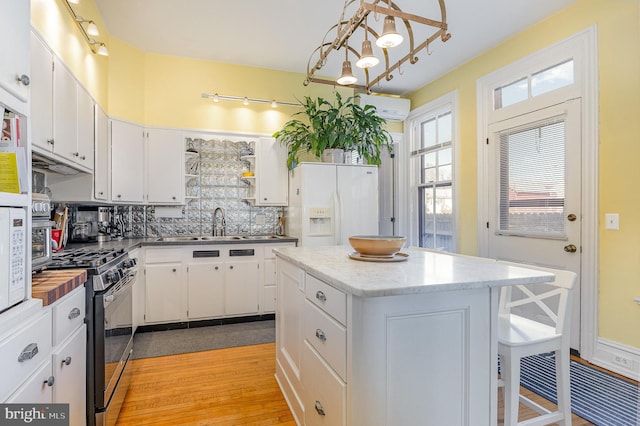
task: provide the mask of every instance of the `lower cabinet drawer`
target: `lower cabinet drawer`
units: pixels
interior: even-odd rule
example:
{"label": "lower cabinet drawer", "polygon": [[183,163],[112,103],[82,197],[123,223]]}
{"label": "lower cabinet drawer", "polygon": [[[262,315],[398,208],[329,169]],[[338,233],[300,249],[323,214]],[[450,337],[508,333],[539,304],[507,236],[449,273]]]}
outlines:
{"label": "lower cabinet drawer", "polygon": [[53,305],[53,347],[62,342],[71,332],[83,324],[85,317],[85,290],[83,286],[76,289],[61,300]]}
{"label": "lower cabinet drawer", "polygon": [[304,402],[305,422],[306,426],[338,426],[346,424],[346,384],[326,363],[306,340],[303,346],[301,373],[304,389]]}
{"label": "lower cabinet drawer", "polygon": [[0,363],[2,363],[2,378],[0,382],[0,401],[5,400],[11,393],[15,391],[24,379],[30,376],[43,361],[50,358],[52,347],[51,329],[52,325],[51,314],[49,310],[42,310],[41,313],[18,331],[0,343]]}
{"label": "lower cabinet drawer", "polygon": [[337,373],[344,380],[346,380],[346,328],[321,310],[308,300],[306,299],[303,314],[303,336],[318,352]]}

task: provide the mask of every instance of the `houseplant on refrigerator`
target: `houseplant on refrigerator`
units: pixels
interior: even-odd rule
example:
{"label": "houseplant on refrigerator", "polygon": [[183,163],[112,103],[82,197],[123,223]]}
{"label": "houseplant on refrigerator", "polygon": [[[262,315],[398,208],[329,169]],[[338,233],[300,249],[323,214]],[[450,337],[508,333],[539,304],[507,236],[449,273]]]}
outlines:
{"label": "houseplant on refrigerator", "polygon": [[367,105],[361,106],[357,103],[358,95],[343,99],[339,92],[336,96],[334,103],[320,97],[313,99],[307,96],[302,103],[303,111],[296,112],[293,116],[302,116],[306,119],[294,118],[286,123],[282,129],[274,133],[274,137],[288,147],[287,167],[292,170],[298,162],[300,153],[307,151],[318,157],[332,157],[334,162],[345,162],[336,159],[336,153],[329,150],[355,151],[370,164],[380,165],[381,161],[381,148],[391,149],[391,136],[385,128],[386,121],[377,115],[375,106]]}

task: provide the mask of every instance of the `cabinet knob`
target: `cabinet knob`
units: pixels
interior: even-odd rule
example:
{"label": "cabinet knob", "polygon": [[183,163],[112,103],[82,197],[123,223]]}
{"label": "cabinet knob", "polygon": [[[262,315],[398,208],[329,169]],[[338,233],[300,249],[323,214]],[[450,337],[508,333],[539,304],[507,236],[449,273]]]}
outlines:
{"label": "cabinet knob", "polygon": [[232,266],[231,264],[230,269],[233,269],[233,265]]}
{"label": "cabinet knob", "polygon": [[63,360],[61,361],[61,365],[67,365],[67,366],[71,364],[72,358],[69,356],[68,356]]}
{"label": "cabinet knob", "polygon": [[327,300],[326,296],[322,291],[318,290],[316,293],[316,298],[322,302],[325,302]]}
{"label": "cabinet knob", "polygon": [[55,144],[54,139],[47,139],[47,144],[53,145]]}
{"label": "cabinet knob", "polygon": [[322,405],[320,401],[316,400],[315,403],[315,409],[318,414],[322,416],[325,416],[326,414]]}
{"label": "cabinet knob", "polygon": [[266,196],[265,198],[263,198],[264,201],[268,201],[267,200]]}
{"label": "cabinet knob", "polygon": [[71,154],[75,157],[79,157],[80,153],[79,155],[79,152],[75,152]]}
{"label": "cabinet knob", "polygon": [[217,266],[215,266],[214,269],[217,270],[220,268]]}
{"label": "cabinet knob", "polygon": [[21,74],[23,75],[17,75],[16,77],[16,81],[19,83],[24,85],[25,86],[29,86],[30,82],[30,77],[25,74]]}
{"label": "cabinet knob", "polygon": [[86,155],[85,157],[84,155],[79,158],[82,160],[86,160]]}
{"label": "cabinet knob", "polygon": [[327,339],[325,333],[320,329],[316,329],[315,335],[320,341],[325,342]]}
{"label": "cabinet knob", "polygon": [[105,193],[102,191],[101,191],[97,194],[102,195]]}
{"label": "cabinet knob", "polygon": [[172,199],[174,200],[178,199],[174,196],[172,196]]}
{"label": "cabinet knob", "polygon": [[173,267],[172,272],[176,272],[176,268],[174,268]]}
{"label": "cabinet knob", "polygon": [[44,383],[51,387],[52,386],[54,385],[55,380],[54,376],[50,376],[49,378],[44,381]]}
{"label": "cabinet knob", "polygon": [[121,198],[121,194],[117,194],[117,198]]}

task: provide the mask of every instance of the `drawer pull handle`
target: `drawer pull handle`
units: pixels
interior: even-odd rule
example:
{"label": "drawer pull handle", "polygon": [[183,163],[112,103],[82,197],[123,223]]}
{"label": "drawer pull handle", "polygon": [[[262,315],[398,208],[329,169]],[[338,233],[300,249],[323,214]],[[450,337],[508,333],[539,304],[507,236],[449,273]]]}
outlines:
{"label": "drawer pull handle", "polygon": [[315,335],[320,341],[325,342],[327,339],[325,333],[320,329],[316,329]]}
{"label": "drawer pull handle", "polygon": [[318,414],[322,416],[325,416],[326,414],[322,405],[320,401],[316,400],[315,403],[315,409]]}
{"label": "drawer pull handle", "polygon": [[80,314],[81,312],[79,308],[75,307],[69,312],[68,319],[71,320],[77,318]]}
{"label": "drawer pull handle", "polygon": [[325,295],[322,291],[320,291],[320,290],[316,292],[316,298],[322,302],[326,302],[327,299]]}
{"label": "drawer pull handle", "polygon": [[39,352],[37,343],[31,343],[24,348],[20,354],[18,358],[18,362],[23,362],[31,359]]}
{"label": "drawer pull handle", "polygon": [[63,361],[62,359],[61,365],[67,365],[67,366],[71,364],[72,358],[69,356],[67,356]]}
{"label": "drawer pull handle", "polygon": [[54,376],[50,376],[49,378],[44,381],[44,383],[51,387],[52,386],[54,385],[55,380]]}

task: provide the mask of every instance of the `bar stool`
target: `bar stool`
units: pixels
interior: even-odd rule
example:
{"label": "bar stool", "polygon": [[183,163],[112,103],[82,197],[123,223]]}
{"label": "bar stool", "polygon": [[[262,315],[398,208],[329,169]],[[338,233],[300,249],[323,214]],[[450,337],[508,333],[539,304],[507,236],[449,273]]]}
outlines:
{"label": "bar stool", "polygon": [[[503,386],[504,406],[504,426],[525,425],[545,425],[553,423],[571,426],[570,381],[570,346],[571,291],[575,283],[577,275],[570,271],[550,269],[526,264],[498,261],[499,263],[554,273],[556,281],[542,284],[530,285],[504,286],[501,290],[499,305],[498,332],[499,345],[498,350],[501,363],[501,379],[498,386]],[[520,394],[520,361],[523,357],[555,351],[557,402],[557,410],[552,412]],[[549,323],[540,322],[512,313],[512,308],[535,304],[537,318],[545,316]],[[536,418],[518,423],[518,415],[519,401],[541,414]],[[532,290],[536,287],[545,288],[538,295]]]}

